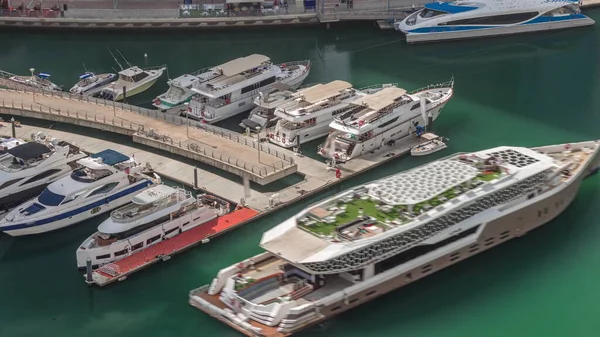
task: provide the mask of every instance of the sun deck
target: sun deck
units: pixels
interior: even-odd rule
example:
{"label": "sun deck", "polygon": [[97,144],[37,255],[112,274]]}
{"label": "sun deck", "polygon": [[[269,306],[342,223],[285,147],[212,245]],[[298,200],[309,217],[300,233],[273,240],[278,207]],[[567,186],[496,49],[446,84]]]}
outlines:
{"label": "sun deck", "polygon": [[291,94],[292,100],[281,105],[276,109],[275,114],[281,118],[296,121],[308,119],[314,114],[325,109],[337,106],[342,103],[347,101],[356,95],[356,91],[352,90],[352,85],[347,82],[337,80],[324,84],[317,84],[308,88]]}
{"label": "sun deck", "polygon": [[315,104],[321,101],[332,98],[341,94],[344,90],[352,88],[351,84],[347,82],[339,80],[335,80],[325,84],[317,84],[311,87],[301,90],[294,94],[294,96],[310,104]]}

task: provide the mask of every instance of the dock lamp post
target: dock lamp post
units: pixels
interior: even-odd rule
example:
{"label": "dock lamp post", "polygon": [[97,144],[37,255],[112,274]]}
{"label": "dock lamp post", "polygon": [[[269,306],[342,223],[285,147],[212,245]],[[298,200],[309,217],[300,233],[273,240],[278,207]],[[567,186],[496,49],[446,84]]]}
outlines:
{"label": "dock lamp post", "polygon": [[261,162],[260,159],[260,136],[261,128],[260,126],[256,126],[257,134],[257,141],[258,159],[259,163]]}
{"label": "dock lamp post", "polygon": [[[28,69],[30,70],[32,78],[31,79],[33,83],[34,80],[34,78],[35,74],[34,76],[35,69],[33,68]],[[33,101],[35,104],[35,88],[33,88],[32,93]]]}
{"label": "dock lamp post", "polygon": [[187,137],[189,138],[189,104],[190,104],[189,102],[185,102],[184,104],[185,108],[186,124],[186,129]]}

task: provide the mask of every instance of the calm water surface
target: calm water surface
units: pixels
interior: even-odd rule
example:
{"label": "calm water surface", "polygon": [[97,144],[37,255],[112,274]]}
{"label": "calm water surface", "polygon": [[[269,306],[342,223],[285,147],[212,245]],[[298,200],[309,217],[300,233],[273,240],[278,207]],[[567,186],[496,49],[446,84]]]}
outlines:
{"label": "calm water surface", "polygon": [[[443,44],[407,46],[396,32],[379,32],[368,25],[349,25],[325,31],[321,27],[220,32],[152,33],[67,33],[1,32],[0,69],[26,75],[30,67],[52,74],[53,82],[71,87],[84,68],[103,73],[117,67],[105,48],[119,49],[130,62],[141,66],[168,64],[170,77],[253,53],[268,54],[276,63],[310,58],[314,63],[307,83],[343,79],[357,86],[396,82],[408,90],[455,77],[455,95],[433,129],[450,139],[449,150],[437,156],[507,144],[531,146],[599,138],[600,115],[599,56],[600,26],[578,30]],[[596,211],[600,203],[600,177],[587,179],[573,205],[557,219],[544,227],[335,318],[298,336],[407,336],[414,337],[599,336],[600,293],[597,288],[600,275],[600,225]],[[75,265],[75,250],[80,243],[93,232],[104,216],[58,232],[39,236],[15,238],[0,234],[0,337],[57,336],[63,337],[200,336],[235,336],[239,334],[187,304],[188,290],[210,282],[219,269],[260,252],[257,245],[263,232],[313,202],[336,191],[328,192],[269,216],[133,276],[126,281],[103,289],[87,287]],[[435,157],[400,159],[344,183],[342,189],[424,163]],[[165,76],[152,89],[131,99],[131,103],[145,105],[167,89]],[[232,119],[221,124],[235,130],[238,121]],[[86,131],[93,137],[112,137],[97,131]],[[600,11],[587,11],[596,21],[600,20]]]}

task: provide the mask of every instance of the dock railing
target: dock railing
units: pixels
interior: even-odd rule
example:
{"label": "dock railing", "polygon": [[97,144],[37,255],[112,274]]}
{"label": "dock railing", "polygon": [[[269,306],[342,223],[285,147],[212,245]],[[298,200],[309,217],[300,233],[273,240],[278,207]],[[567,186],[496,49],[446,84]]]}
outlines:
{"label": "dock railing", "polygon": [[[174,125],[187,125],[192,128],[216,135],[252,148],[280,159],[276,162],[259,166],[215,149],[211,145],[203,143],[201,140],[188,136],[186,141],[175,141],[169,136],[161,133],[133,120],[85,110],[66,110],[56,109],[36,103],[26,102],[2,98],[0,107],[17,109],[40,113],[69,117],[109,125],[123,129],[130,130],[129,134],[134,134],[196,153],[219,162],[224,165],[230,165],[256,176],[264,178],[296,165],[293,156],[285,153],[285,150],[277,149],[273,146],[259,142],[254,138],[249,137],[212,125],[177,116],[166,114],[159,111],[107,100],[65,92],[52,92],[27,87],[18,91],[31,93],[34,97],[40,95],[84,102],[110,107],[161,120]],[[0,77],[0,85],[10,82],[12,87],[26,87],[21,85],[13,85],[12,81],[4,81]],[[12,91],[8,89],[0,89],[0,93],[4,91]]]}

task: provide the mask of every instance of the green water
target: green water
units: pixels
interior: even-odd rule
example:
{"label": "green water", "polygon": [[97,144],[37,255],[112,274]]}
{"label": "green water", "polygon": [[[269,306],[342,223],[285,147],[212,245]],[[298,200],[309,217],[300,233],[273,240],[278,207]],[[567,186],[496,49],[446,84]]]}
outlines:
{"label": "green water", "polygon": [[[406,46],[398,33],[377,31],[369,25],[346,25],[327,31],[321,28],[274,28],[246,31],[166,33],[45,33],[0,31],[0,69],[26,75],[29,68],[51,73],[54,82],[70,87],[83,70],[82,61],[90,71],[107,72],[114,63],[104,46],[120,50],[134,65],[168,64],[170,77],[251,53],[268,54],[276,63],[308,58],[314,63],[307,83],[343,79],[359,86],[396,81],[407,90],[456,77],[455,95],[433,129],[450,139],[448,150],[428,158],[406,158],[387,164],[341,185],[337,190],[406,169],[453,152],[474,150],[508,144],[531,146],[599,138],[600,114],[598,74],[600,26],[578,30],[444,44]],[[600,176],[586,180],[574,203],[558,219],[533,232],[385,296],[302,333],[298,336],[407,336],[414,337],[599,336],[600,292],[597,285],[600,278],[600,229],[594,207],[600,206]],[[238,336],[233,330],[186,304],[189,289],[208,283],[220,269],[261,251],[257,246],[261,233],[318,199],[336,191],[330,191],[269,216],[130,277],[124,282],[103,289],[87,287],[75,264],[75,249],[103,219],[97,218],[65,230],[34,237],[13,238],[0,235],[0,337],[49,336],[72,337],[191,336]],[[156,86],[129,101],[135,104],[147,104],[166,88],[164,77]],[[599,21],[600,11],[588,11],[589,15]],[[236,121],[226,121],[222,124],[235,129]],[[90,136],[107,136],[88,129]]]}

